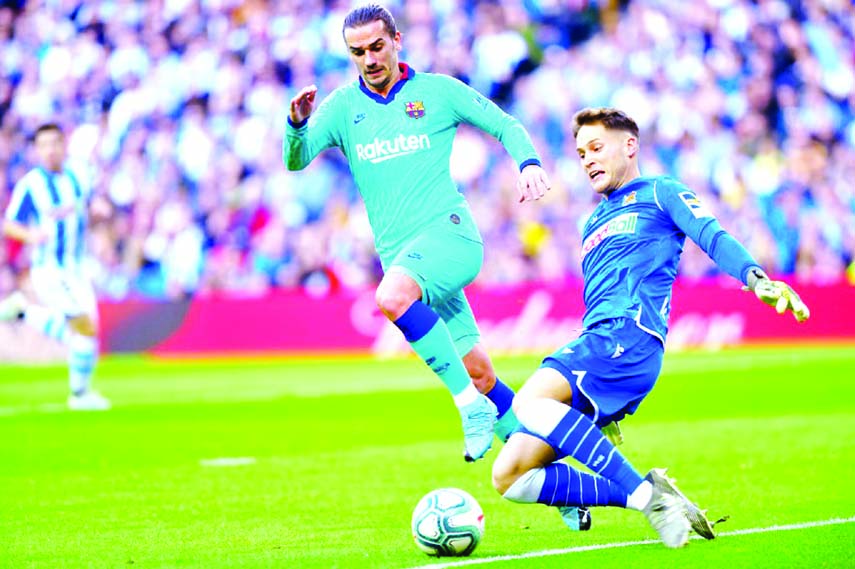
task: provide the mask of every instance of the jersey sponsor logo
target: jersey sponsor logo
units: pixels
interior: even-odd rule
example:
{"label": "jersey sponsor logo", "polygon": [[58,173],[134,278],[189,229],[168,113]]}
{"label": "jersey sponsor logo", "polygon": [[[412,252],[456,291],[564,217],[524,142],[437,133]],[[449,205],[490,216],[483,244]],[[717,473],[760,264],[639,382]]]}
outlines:
{"label": "jersey sponsor logo", "polygon": [[581,255],[583,259],[589,253],[604,240],[609,237],[620,234],[635,234],[637,227],[637,223],[638,213],[627,213],[616,217],[597,228],[583,242]]}
{"label": "jersey sponsor logo", "polygon": [[430,149],[431,145],[430,140],[427,134],[413,135],[407,136],[402,134],[392,139],[381,140],[376,137],[373,142],[366,144],[356,144],[356,157],[361,161],[366,160],[374,164],[378,163],[417,152],[424,149]]}
{"label": "jersey sponsor logo", "polygon": [[405,104],[405,111],[408,116],[415,119],[422,118],[425,114],[425,110],[424,105],[422,101],[412,101]]}
{"label": "jersey sponsor logo", "polygon": [[679,193],[680,198],[689,209],[695,218],[714,217],[712,213],[704,206],[693,192],[688,191]]}

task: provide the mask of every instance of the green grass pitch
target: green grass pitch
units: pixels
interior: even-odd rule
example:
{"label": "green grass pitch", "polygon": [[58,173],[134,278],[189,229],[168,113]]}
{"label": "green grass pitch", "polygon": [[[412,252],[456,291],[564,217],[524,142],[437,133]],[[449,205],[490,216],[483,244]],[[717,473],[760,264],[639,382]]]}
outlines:
{"label": "green grass pitch", "polygon": [[[693,540],[681,550],[664,549],[640,513],[613,508],[594,510],[593,530],[582,534],[566,531],[556,511],[538,505],[522,506],[503,501],[490,486],[490,469],[497,449],[477,464],[464,464],[459,419],[448,394],[422,364],[414,359],[379,361],[368,358],[187,360],[167,361],[148,358],[104,358],[99,369],[98,385],[116,406],[107,413],[71,413],[64,410],[65,368],[0,366],[0,567],[139,568],[169,567],[404,568],[462,563],[492,568],[553,567],[627,568],[632,567],[852,567],[855,550],[855,347],[823,348],[790,346],[667,355],[662,378],[636,415],[622,424],[626,442],[621,448],[641,471],[665,465],[684,491],[714,516],[730,514],[716,541]],[[412,509],[423,494],[440,486],[458,486],[476,496],[486,512],[486,532],[480,546],[469,559],[431,559],[416,549],[408,528]],[[516,388],[537,366],[539,357],[497,357],[498,373]]]}

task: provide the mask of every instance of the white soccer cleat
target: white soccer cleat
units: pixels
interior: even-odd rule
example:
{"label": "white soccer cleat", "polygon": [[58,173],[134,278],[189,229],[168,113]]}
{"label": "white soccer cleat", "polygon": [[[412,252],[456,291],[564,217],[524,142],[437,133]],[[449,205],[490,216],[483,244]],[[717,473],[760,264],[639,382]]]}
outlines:
{"label": "white soccer cleat", "polygon": [[642,510],[652,527],[656,530],[665,546],[671,548],[679,548],[687,543],[690,529],[690,524],[686,516],[682,500],[669,492],[662,482],[664,470],[653,469],[649,472],[645,478],[653,487],[651,499]]}
{"label": "white soccer cleat", "polygon": [[70,395],[68,399],[68,406],[71,411],[102,411],[110,409],[111,405],[107,399],[97,392],[91,390],[79,395]]}
{"label": "white soccer cleat", "polygon": [[714,531],[714,523],[709,521],[706,514],[706,510],[702,510],[690,500],[677,488],[675,480],[668,477],[664,469],[659,470],[653,469],[650,474],[663,491],[676,497],[682,502],[685,515],[689,522],[693,531],[708,540],[712,540],[716,537]]}
{"label": "white soccer cleat", "polygon": [[465,445],[464,458],[467,462],[473,462],[482,458],[491,447],[494,434],[494,427],[496,420],[497,410],[494,404],[482,394],[478,394],[477,400],[459,409],[462,419]]}
{"label": "white soccer cleat", "polygon": [[0,321],[8,321],[15,320],[21,317],[28,306],[28,302],[25,296],[19,291],[15,291],[0,302]]}

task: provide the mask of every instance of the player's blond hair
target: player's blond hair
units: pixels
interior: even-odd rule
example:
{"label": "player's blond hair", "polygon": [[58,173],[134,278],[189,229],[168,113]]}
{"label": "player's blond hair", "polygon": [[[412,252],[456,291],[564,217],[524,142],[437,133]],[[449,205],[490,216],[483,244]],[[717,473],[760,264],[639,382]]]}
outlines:
{"label": "player's blond hair", "polygon": [[639,128],[636,122],[624,112],[614,108],[607,108],[587,108],[580,111],[575,114],[572,120],[572,131],[575,138],[581,127],[586,125],[601,124],[608,130],[618,130],[630,133],[638,140],[639,134]]}

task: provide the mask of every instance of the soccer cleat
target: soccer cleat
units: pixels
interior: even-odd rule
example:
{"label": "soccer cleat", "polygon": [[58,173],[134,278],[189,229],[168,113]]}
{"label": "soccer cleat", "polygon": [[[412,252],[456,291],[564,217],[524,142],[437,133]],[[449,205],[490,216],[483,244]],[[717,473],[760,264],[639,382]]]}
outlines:
{"label": "soccer cleat", "polygon": [[573,531],[589,531],[592,521],[589,509],[585,507],[567,506],[560,506],[558,509],[565,524]]}
{"label": "soccer cleat", "polygon": [[15,291],[0,302],[0,321],[8,321],[18,319],[22,317],[27,307],[28,303],[25,296],[19,291]]}
{"label": "soccer cleat", "polygon": [[495,405],[480,393],[476,400],[460,409],[463,426],[465,447],[464,458],[467,462],[473,462],[483,457],[491,447],[494,434],[494,427],[497,411]]}
{"label": "soccer cleat", "polygon": [[[658,470],[654,469],[650,474],[657,480],[656,484],[658,484],[663,491],[676,497],[682,502],[685,515],[690,524],[693,531],[708,540],[715,539],[714,527],[715,523],[709,521],[706,514],[706,510],[702,510],[685,496],[677,487],[675,481],[667,476],[665,469]],[[726,521],[726,517],[719,521]]]}
{"label": "soccer cleat", "polygon": [[90,390],[78,395],[71,394],[68,399],[68,406],[71,411],[101,411],[111,409],[110,401],[97,392]]}
{"label": "soccer cleat", "polygon": [[652,527],[656,530],[665,546],[671,548],[679,548],[687,543],[690,525],[685,513],[685,509],[682,500],[670,492],[667,486],[663,482],[664,470],[653,469],[649,472],[645,478],[653,486],[651,499],[642,511],[647,518]]}
{"label": "soccer cleat", "polygon": [[508,409],[502,417],[495,422],[494,429],[495,435],[503,443],[507,442],[511,435],[517,430],[519,423],[512,409]]}

